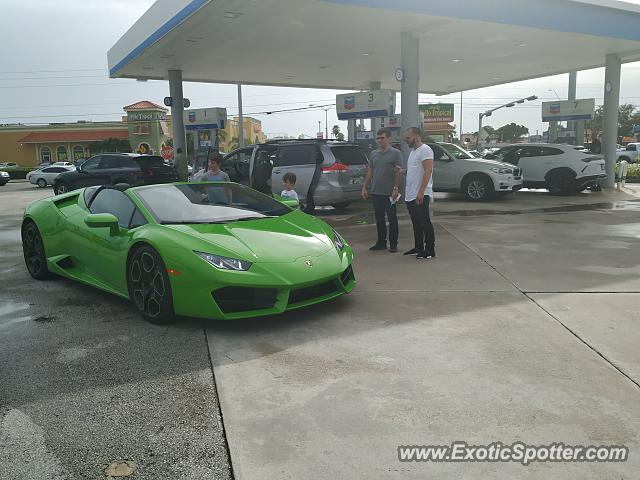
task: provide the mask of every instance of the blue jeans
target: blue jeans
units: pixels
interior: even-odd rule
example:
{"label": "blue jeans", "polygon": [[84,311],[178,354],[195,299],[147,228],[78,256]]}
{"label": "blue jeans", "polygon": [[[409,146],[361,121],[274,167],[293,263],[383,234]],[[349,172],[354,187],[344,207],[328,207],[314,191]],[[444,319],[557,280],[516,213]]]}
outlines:
{"label": "blue jeans", "polygon": [[396,208],[396,204],[392,204],[389,199],[389,195],[374,195],[372,197],[374,209],[377,228],[377,244],[386,244],[387,236],[387,227],[385,217],[388,219],[389,227],[389,242],[391,246],[397,246],[398,240],[398,224]]}

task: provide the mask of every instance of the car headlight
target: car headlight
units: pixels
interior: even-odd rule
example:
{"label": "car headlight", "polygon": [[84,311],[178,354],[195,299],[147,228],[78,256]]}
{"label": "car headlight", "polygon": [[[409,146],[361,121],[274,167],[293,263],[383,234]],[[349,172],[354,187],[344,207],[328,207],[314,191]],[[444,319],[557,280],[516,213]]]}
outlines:
{"label": "car headlight", "polygon": [[6,172],[2,171],[1,173],[0,171],[0,176],[5,177],[9,177],[9,174]]}
{"label": "car headlight", "polygon": [[505,168],[494,167],[490,168],[491,171],[498,174],[513,174],[513,169],[509,168]]}
{"label": "car headlight", "polygon": [[339,251],[343,251],[345,247],[346,243],[342,237],[334,230],[333,231],[333,240],[336,247]]}
{"label": "car headlight", "polygon": [[194,251],[194,253],[215,267],[222,270],[245,271],[251,267],[252,263],[247,261],[215,255],[198,251]]}

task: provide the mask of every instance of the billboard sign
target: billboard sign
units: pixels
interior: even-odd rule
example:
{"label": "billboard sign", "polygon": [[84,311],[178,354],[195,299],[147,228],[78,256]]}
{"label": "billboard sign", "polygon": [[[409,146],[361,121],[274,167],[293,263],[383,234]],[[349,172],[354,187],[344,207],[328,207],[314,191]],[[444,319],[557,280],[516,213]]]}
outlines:
{"label": "billboard sign", "polygon": [[583,120],[590,120],[594,118],[595,104],[595,99],[581,99],[577,100],[542,102],[542,122],[566,121]]}
{"label": "billboard sign", "polygon": [[216,108],[195,109],[184,111],[184,122],[186,131],[187,130],[224,129],[226,124],[227,116],[226,108]]}
{"label": "billboard sign", "polygon": [[395,111],[395,92],[391,90],[377,90],[373,91],[336,95],[336,104],[337,116],[339,120],[345,120],[361,118],[373,118],[394,115]]}
{"label": "billboard sign", "polygon": [[427,104],[419,105],[419,111],[425,124],[430,123],[448,123],[454,121],[454,104],[450,103],[440,103],[436,104]]}

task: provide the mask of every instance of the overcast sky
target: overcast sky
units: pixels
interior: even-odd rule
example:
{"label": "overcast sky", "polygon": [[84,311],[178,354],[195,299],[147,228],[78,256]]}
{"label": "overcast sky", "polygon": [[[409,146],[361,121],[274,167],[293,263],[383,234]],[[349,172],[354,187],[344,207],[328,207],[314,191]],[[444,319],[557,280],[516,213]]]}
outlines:
{"label": "overcast sky", "polygon": [[[85,120],[101,121],[119,119],[124,113],[121,107],[142,100],[148,100],[161,104],[164,97],[168,95],[168,82],[151,81],[143,83],[125,79],[109,79],[106,53],[135,21],[153,4],[154,0],[0,0],[2,23],[0,30],[2,50],[0,69],[0,123],[43,123]],[[477,128],[477,119],[480,112],[522,97],[537,95],[541,100],[496,112],[484,122],[497,128],[512,121],[527,126],[531,133],[542,132],[547,126],[541,122],[540,101],[567,97],[568,75],[563,75],[464,92],[463,131],[470,132]],[[310,104],[334,104],[336,91],[246,86],[243,90],[245,115],[276,109],[304,107]],[[268,134],[315,135],[320,120],[324,131],[324,110],[269,115],[261,114],[252,115],[263,121],[263,128]],[[227,107],[229,115],[237,115],[236,86],[186,83],[183,92],[191,101],[192,108]],[[604,69],[579,72],[577,98],[596,98],[596,104],[602,104],[604,77]],[[640,104],[640,62],[622,66],[621,103]],[[456,103],[456,125],[460,124],[460,93],[442,97],[420,95],[421,103],[436,102]],[[346,122],[338,122],[334,110],[329,110],[329,127],[337,123],[346,132]],[[628,2],[640,4],[639,0]]]}

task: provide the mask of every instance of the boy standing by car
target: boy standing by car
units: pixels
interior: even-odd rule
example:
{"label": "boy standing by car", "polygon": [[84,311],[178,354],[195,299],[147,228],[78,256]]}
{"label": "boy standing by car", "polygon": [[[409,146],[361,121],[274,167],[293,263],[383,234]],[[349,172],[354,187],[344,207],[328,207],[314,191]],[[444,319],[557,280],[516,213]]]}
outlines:
{"label": "boy standing by car", "polygon": [[293,172],[288,172],[283,175],[283,182],[284,190],[280,193],[281,197],[295,199],[299,204],[299,198],[297,192],[293,188],[295,185],[297,177]]}
{"label": "boy standing by car", "polygon": [[193,181],[196,182],[229,182],[230,179],[228,174],[221,170],[222,156],[218,153],[212,153],[209,159],[208,166],[208,170],[205,172],[200,172],[194,176]]}
{"label": "boy standing by car", "polygon": [[397,252],[398,234],[398,224],[396,208],[396,203],[399,193],[399,184],[401,176],[402,160],[401,152],[391,146],[391,131],[385,128],[377,130],[376,139],[379,148],[371,153],[369,161],[369,169],[362,188],[361,194],[364,199],[368,198],[367,186],[371,183],[370,193],[372,197],[377,227],[377,242],[369,250],[375,251],[387,249],[387,228],[385,216],[389,224],[389,252],[393,253]]}

